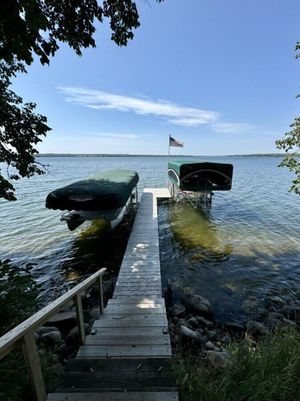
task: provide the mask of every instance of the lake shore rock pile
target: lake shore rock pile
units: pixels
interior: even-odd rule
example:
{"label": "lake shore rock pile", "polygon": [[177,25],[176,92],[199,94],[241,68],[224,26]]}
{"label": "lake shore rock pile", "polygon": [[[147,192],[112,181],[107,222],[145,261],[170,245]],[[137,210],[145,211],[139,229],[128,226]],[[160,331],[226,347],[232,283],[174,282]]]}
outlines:
{"label": "lake shore rock pile", "polygon": [[227,347],[233,342],[240,341],[246,337],[251,338],[254,343],[271,333],[277,326],[292,326],[300,330],[300,302],[294,302],[287,304],[284,302],[279,302],[281,298],[269,300],[267,304],[264,308],[257,309],[258,313],[256,315],[252,313],[247,321],[241,322],[230,321],[225,323],[215,320],[213,310],[210,301],[199,294],[189,294],[182,294],[181,301],[174,304],[170,304],[170,297],[166,296],[167,309],[170,335],[173,352],[178,354],[185,348],[191,353],[193,349],[200,352],[201,356],[206,359],[209,364],[215,368],[221,368],[225,366],[228,356]]}

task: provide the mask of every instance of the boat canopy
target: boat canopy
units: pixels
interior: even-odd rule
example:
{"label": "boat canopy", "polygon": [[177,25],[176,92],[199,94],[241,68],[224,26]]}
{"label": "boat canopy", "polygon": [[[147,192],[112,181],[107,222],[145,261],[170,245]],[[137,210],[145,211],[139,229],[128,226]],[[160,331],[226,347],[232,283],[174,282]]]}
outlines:
{"label": "boat canopy", "polygon": [[202,162],[175,160],[168,163],[168,172],[169,180],[179,188],[180,190],[197,192],[206,190],[213,191],[223,191],[230,190],[232,185],[233,165],[229,164],[206,162]]}
{"label": "boat canopy", "polygon": [[137,172],[129,170],[112,170],[103,172],[84,180],[78,181],[64,187],[55,190],[49,193],[46,199],[46,207],[50,209],[85,211],[107,210],[118,209],[125,206],[133,190],[136,186],[139,180]]}

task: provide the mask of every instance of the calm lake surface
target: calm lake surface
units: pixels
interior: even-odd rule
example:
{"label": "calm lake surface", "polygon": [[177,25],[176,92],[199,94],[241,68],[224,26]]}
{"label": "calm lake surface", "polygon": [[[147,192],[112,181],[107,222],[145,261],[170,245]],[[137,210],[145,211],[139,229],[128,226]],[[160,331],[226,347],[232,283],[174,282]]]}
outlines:
{"label": "calm lake surface", "polygon": [[[196,211],[187,204],[162,203],[159,214],[162,268],[164,285],[169,282],[178,294],[188,291],[200,294],[210,299],[218,319],[234,318],[238,320],[249,312],[249,305],[275,295],[288,299],[300,298],[300,196],[288,193],[291,177],[287,170],[276,168],[281,158],[273,157],[201,157],[201,160],[232,163],[234,167],[233,189],[229,192],[215,194],[212,208],[208,211]],[[102,234],[102,226],[85,224],[73,232],[69,231],[64,223],[59,221],[61,212],[45,209],[45,198],[50,191],[103,170],[112,169],[136,169],[140,176],[139,191],[144,187],[161,187],[167,185],[166,169],[167,157],[45,157],[38,160],[48,166],[48,173],[43,176],[38,176],[16,183],[18,200],[14,202],[0,201],[1,228],[0,233],[0,259],[10,258],[17,265],[35,262],[34,275],[41,284],[43,296],[49,299],[59,294],[75,280],[87,272],[90,265],[107,266],[113,271],[119,264],[126,245],[124,238],[130,229],[126,223],[112,235],[108,233]]]}

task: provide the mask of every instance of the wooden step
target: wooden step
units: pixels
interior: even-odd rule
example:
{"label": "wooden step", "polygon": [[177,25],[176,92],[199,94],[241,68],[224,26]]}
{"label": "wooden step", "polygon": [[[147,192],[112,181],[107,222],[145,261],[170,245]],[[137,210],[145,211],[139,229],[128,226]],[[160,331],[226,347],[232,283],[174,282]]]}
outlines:
{"label": "wooden step", "polygon": [[178,392],[140,392],[119,392],[99,393],[101,394],[93,393],[55,393],[49,394],[47,400],[50,401],[178,401]]}
{"label": "wooden step", "polygon": [[135,372],[119,372],[113,376],[110,372],[86,372],[74,373],[70,372],[65,374],[61,377],[61,381],[57,388],[56,392],[66,392],[66,390],[71,393],[76,392],[87,392],[128,391],[171,391],[175,390],[176,386],[173,371],[163,371],[151,372],[143,372],[139,371]]}
{"label": "wooden step", "polygon": [[154,357],[152,358],[163,357],[170,358],[172,354],[171,348],[170,344],[164,344],[160,345],[154,344],[145,345],[135,344],[126,345],[125,343],[121,345],[84,345],[80,347],[76,358],[121,358],[119,357],[128,358],[139,358],[143,357],[148,358]]}
{"label": "wooden step", "polygon": [[172,362],[170,359],[160,358],[141,358],[129,359],[119,358],[111,359],[95,359],[91,358],[83,359],[85,358],[71,360],[66,364],[65,368],[65,372],[111,372],[112,374],[116,374],[121,371],[130,372],[142,371],[145,372],[155,372],[159,370],[163,370],[168,371],[172,370]]}
{"label": "wooden step", "polygon": [[165,314],[166,313],[165,308],[165,306],[161,304],[156,304],[150,305],[138,303],[139,304],[109,304],[106,309],[106,314],[111,314],[109,315],[126,313],[133,314],[145,313],[154,314],[161,313]]}
{"label": "wooden step", "polygon": [[91,335],[86,337],[85,345],[105,345],[109,346],[114,345],[129,345],[133,346],[140,345],[165,345],[170,344],[170,340],[168,335],[161,334],[157,335],[151,331],[142,335],[133,331],[126,334],[113,331],[107,334],[105,334],[100,331],[99,334]]}

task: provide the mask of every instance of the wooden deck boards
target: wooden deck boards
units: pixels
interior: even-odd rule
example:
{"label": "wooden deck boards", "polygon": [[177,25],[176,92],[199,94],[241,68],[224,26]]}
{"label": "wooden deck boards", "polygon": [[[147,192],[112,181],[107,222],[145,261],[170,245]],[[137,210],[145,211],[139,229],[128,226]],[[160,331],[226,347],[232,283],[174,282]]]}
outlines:
{"label": "wooden deck boards", "polygon": [[169,358],[169,353],[170,345],[168,344],[159,345],[147,344],[134,344],[132,345],[123,344],[119,345],[85,345],[81,347],[76,358],[118,358],[122,357],[127,359],[130,358],[139,358],[143,357],[148,358],[154,357],[152,358],[162,357]]}
{"label": "wooden deck boards", "polygon": [[84,344],[80,347],[77,356],[66,373],[57,393],[49,395],[48,401],[60,401],[64,400],[75,401],[178,401],[178,396],[172,370],[166,367],[166,363],[171,357],[171,348],[164,299],[162,295],[157,214],[157,198],[170,196],[167,189],[145,189],[141,201],[127,246],[113,296],[109,302],[102,317],[94,322],[92,335],[87,336]]}
{"label": "wooden deck boards", "polygon": [[120,392],[98,393],[82,393],[78,394],[74,393],[54,393],[49,395],[48,401],[178,401],[178,395],[176,391],[170,392],[142,392]]}

